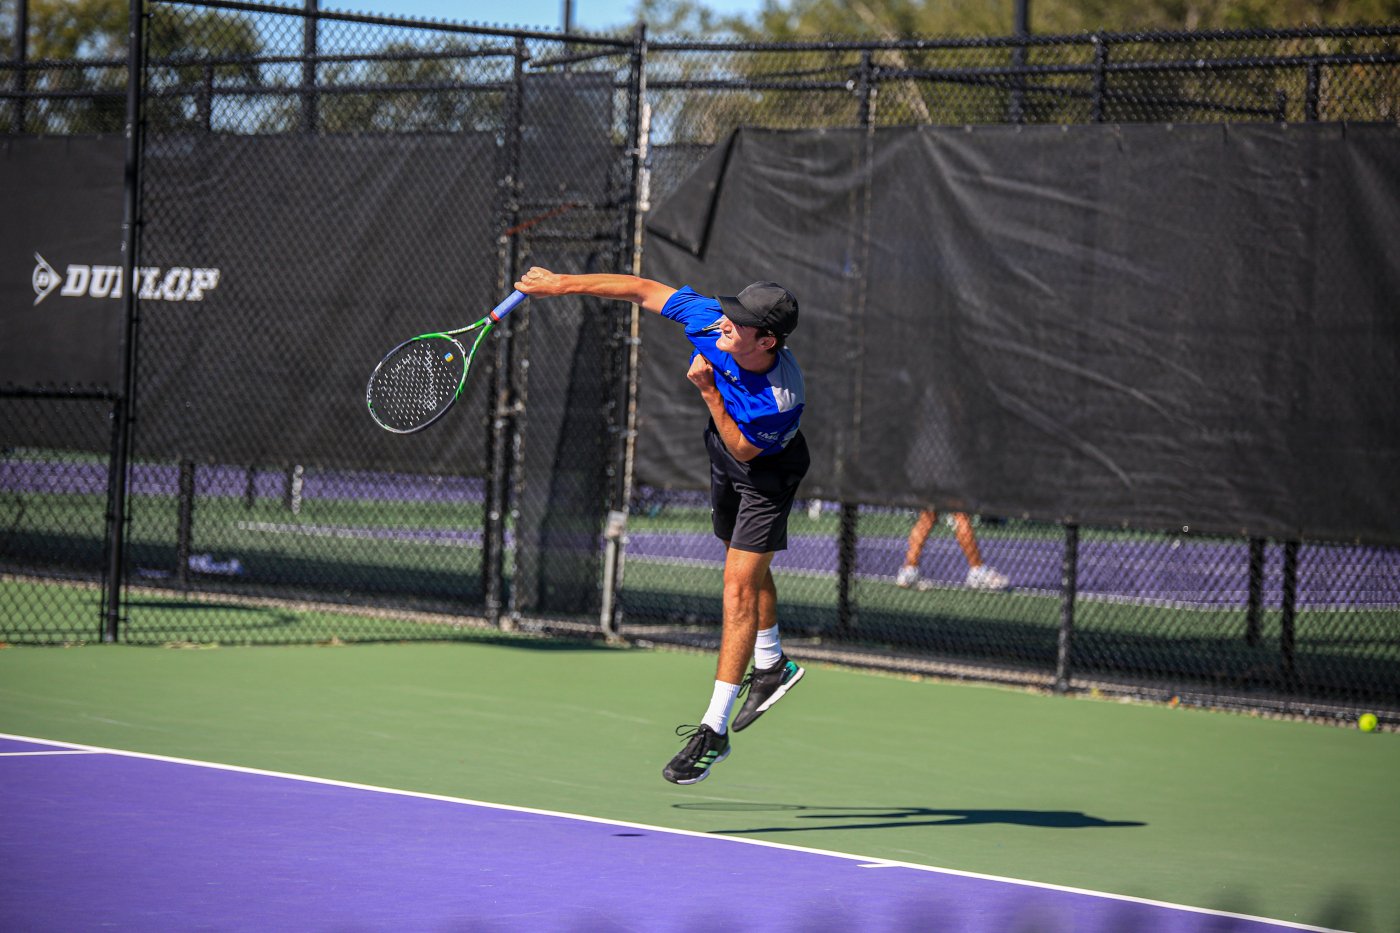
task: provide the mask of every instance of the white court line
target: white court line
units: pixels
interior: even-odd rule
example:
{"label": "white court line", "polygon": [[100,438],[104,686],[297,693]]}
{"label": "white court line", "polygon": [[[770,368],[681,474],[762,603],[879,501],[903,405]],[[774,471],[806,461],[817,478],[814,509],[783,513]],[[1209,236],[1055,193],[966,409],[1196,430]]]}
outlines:
{"label": "white court line", "polygon": [[718,836],[710,833],[666,827],[434,794],[254,768],[0,733],[0,738],[66,748],[92,754],[104,754],[283,779],[370,792],[523,813],[737,844],[765,847],[856,862],[860,868],[903,868],[931,873],[976,879],[1144,905],[1199,914],[1261,923],[1315,933],[1346,933],[1340,930],[1278,919],[1199,907],[1125,895],[954,869],[823,850],[763,840]]}
{"label": "white court line", "polygon": [[103,753],[95,750],[73,749],[68,750],[40,751],[6,752],[0,752],[0,757],[23,757],[46,756],[85,755],[99,754]]}

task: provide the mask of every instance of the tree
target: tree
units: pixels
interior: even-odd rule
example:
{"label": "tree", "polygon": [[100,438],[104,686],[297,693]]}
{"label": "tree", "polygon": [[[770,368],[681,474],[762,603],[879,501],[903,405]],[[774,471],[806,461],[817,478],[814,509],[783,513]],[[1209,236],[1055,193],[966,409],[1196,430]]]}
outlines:
{"label": "tree", "polygon": [[[120,132],[124,126],[129,5],[123,0],[27,0],[28,18],[26,85],[30,91],[53,95],[28,101],[24,130],[41,133],[95,133]],[[198,91],[210,81],[235,76],[241,80],[257,80],[258,70],[250,61],[262,50],[256,32],[244,16],[218,11],[151,5],[147,47],[150,86],[164,89],[189,88],[191,93],[152,99],[149,116],[157,125],[192,123],[199,119]],[[20,0],[5,0],[10,16],[16,16]],[[198,63],[200,59],[218,58],[227,62],[216,66]]]}
{"label": "tree", "polygon": [[[1286,54],[1394,50],[1395,42],[1317,37],[1297,40],[1232,40],[1227,43],[1188,39],[1167,43],[1119,43],[1108,49],[1110,63],[1129,58],[1184,62],[1182,68],[1110,76],[1104,98],[1094,97],[1095,46],[1087,41],[1023,47],[988,42],[963,48],[883,49],[875,52],[871,63],[883,70],[875,119],[881,123],[998,123],[1016,115],[1027,122],[1083,122],[1096,113],[1107,121],[1177,121],[1311,118],[1313,99],[1320,118],[1395,119],[1397,92],[1394,66],[1322,67],[1311,91],[1304,68],[1259,68],[1203,72],[1188,66],[1197,59],[1265,57]],[[1395,22],[1400,16],[1400,0],[1029,0],[1032,32],[1039,36],[1267,28]],[[740,39],[760,43],[849,38],[880,40],[1007,37],[1014,32],[1015,0],[769,0],[758,14],[712,22]],[[735,93],[703,103],[688,98],[684,105],[686,127],[750,124],[781,126],[812,117],[771,91],[759,102]],[[736,56],[725,66],[733,77],[855,75],[859,64],[853,54],[811,52]],[[703,9],[688,0],[642,3],[642,13],[666,12],[674,25],[704,24]],[[1014,63],[1059,67],[1022,79],[1006,70]],[[830,121],[850,123],[848,108],[828,107],[823,114]]]}
{"label": "tree", "polygon": [[[510,82],[512,62],[509,58],[472,56],[473,43],[453,38],[426,48],[402,41],[388,44],[367,62],[327,64],[321,73],[324,85],[362,86],[366,89],[360,93],[327,95],[320,105],[322,129],[327,132],[443,132],[499,128],[502,110],[500,85]],[[474,85],[495,84],[497,89],[473,89]],[[454,53],[462,53],[460,58],[449,57]]]}
{"label": "tree", "polygon": [[[1078,33],[1263,28],[1395,22],[1400,16],[1400,0],[1029,0],[1032,31],[1042,35]],[[837,35],[886,38],[1012,34],[1015,0],[846,0],[769,0],[752,21],[740,20],[740,31],[747,39],[765,35],[770,40]]]}

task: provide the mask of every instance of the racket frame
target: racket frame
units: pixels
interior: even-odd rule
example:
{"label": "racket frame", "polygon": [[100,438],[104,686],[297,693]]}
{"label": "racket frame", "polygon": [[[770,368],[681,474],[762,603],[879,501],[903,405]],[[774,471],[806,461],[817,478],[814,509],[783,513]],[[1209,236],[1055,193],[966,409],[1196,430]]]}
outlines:
{"label": "racket frame", "polygon": [[[451,330],[425,333],[410,338],[395,346],[381,359],[372,372],[366,386],[366,403],[371,417],[377,425],[389,432],[399,434],[409,434],[421,431],[437,421],[453,407],[462,394],[470,367],[478,347],[486,336],[502,319],[522,303],[528,296],[521,292],[515,291],[495,307],[488,315],[469,325]],[[451,398],[427,421],[408,428],[399,428],[385,424],[375,412],[372,395],[372,390],[376,377],[384,365],[406,346],[425,339],[446,339],[455,346],[462,359],[461,373],[455,390]],[[481,329],[471,344],[470,350],[466,349],[457,337]]]}

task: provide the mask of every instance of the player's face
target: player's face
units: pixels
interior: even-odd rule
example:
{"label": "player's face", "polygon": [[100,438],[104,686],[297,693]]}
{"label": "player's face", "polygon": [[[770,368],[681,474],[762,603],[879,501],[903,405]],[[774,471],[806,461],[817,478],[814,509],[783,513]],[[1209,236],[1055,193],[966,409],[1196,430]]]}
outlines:
{"label": "player's face", "polygon": [[735,324],[726,317],[722,317],[720,323],[720,334],[716,342],[717,349],[735,356],[742,356],[747,353],[767,349],[761,342],[759,328]]}

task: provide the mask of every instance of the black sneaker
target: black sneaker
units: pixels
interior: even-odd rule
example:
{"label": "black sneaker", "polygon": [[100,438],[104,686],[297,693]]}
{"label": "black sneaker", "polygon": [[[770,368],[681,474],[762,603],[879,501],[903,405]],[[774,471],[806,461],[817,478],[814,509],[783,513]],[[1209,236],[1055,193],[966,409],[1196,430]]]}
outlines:
{"label": "black sneaker", "polygon": [[747,689],[747,698],[731,725],[733,730],[739,731],[751,724],[772,706],[804,676],[806,670],[783,654],[775,666],[762,670],[755,669],[745,678],[744,685]]}
{"label": "black sneaker", "polygon": [[703,724],[697,727],[687,726],[678,726],[675,733],[689,739],[682,751],[671,760],[663,770],[663,777],[672,783],[686,785],[697,783],[709,775],[711,767],[726,758],[731,750],[728,734],[718,734],[708,726]]}

